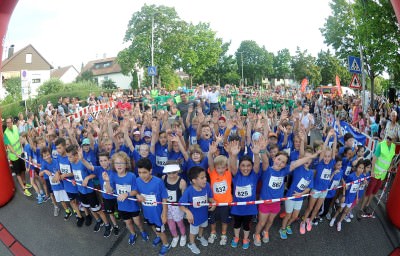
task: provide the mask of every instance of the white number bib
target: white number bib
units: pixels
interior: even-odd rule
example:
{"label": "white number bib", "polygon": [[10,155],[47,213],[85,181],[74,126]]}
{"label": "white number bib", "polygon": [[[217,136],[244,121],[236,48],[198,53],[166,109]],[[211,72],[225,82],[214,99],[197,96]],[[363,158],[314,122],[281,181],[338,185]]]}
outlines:
{"label": "white number bib", "polygon": [[60,172],[63,174],[67,174],[71,173],[71,169],[69,164],[59,164],[60,168]]}
{"label": "white number bib", "polygon": [[248,186],[236,186],[235,191],[235,196],[238,198],[244,198],[251,197],[252,195],[252,190],[251,185],[246,185]]}
{"label": "white number bib", "polygon": [[356,193],[358,190],[360,186],[360,184],[352,184],[350,189],[350,193]]}
{"label": "white number bib", "polygon": [[81,182],[83,181],[83,179],[82,175],[81,170],[73,170],[74,178],[76,181]]}
{"label": "white number bib", "polygon": [[279,177],[271,176],[270,180],[269,181],[269,187],[273,189],[280,189],[283,183],[284,179],[284,177]]}
{"label": "white number bib", "polygon": [[345,175],[348,176],[350,174],[351,170],[351,166],[349,166],[346,168]]}
{"label": "white number bib", "polygon": [[119,195],[127,193],[130,193],[131,191],[131,185],[124,185],[116,184],[116,193]]}
{"label": "white number bib", "polygon": [[190,139],[190,144],[192,145],[197,144],[197,137],[195,136],[191,136]]}
{"label": "white number bib", "polygon": [[225,180],[222,180],[224,181],[214,183],[213,186],[213,192],[216,194],[225,194],[227,191],[227,184]]}
{"label": "white number bib", "polygon": [[177,200],[177,192],[174,190],[167,190],[168,196],[168,197],[167,201],[170,202],[176,202]]}
{"label": "white number bib", "polygon": [[53,175],[51,176],[49,176],[49,181],[51,185],[57,185],[61,183],[59,182],[54,182],[52,181],[55,176]]}
{"label": "white number bib", "polygon": [[57,150],[52,150],[52,157],[56,159],[58,156],[58,154]]}
{"label": "white number bib", "polygon": [[290,158],[291,149],[290,148],[286,148],[282,150],[287,153],[289,156]]}
{"label": "white number bib", "polygon": [[208,201],[208,199],[206,195],[205,196],[201,196],[193,197],[193,206],[194,208],[198,208],[202,207],[201,204],[206,204]]}
{"label": "white number bib", "polygon": [[338,186],[340,181],[338,180],[334,180],[331,185],[330,189],[334,189],[335,188]]}
{"label": "white number bib", "polygon": [[145,197],[145,202],[141,203],[145,206],[156,206],[157,204],[156,195],[152,195],[140,194]]}
{"label": "white number bib", "polygon": [[321,174],[320,178],[323,180],[330,180],[331,170],[329,169],[324,169]]}
{"label": "white number bib", "polygon": [[156,156],[156,165],[161,167],[165,166],[166,162],[168,161],[168,157],[166,157]]}
{"label": "white number bib", "polygon": [[303,191],[303,190],[307,189],[310,182],[310,181],[307,180],[303,178],[300,178],[302,179],[298,182],[297,187],[299,189]]}

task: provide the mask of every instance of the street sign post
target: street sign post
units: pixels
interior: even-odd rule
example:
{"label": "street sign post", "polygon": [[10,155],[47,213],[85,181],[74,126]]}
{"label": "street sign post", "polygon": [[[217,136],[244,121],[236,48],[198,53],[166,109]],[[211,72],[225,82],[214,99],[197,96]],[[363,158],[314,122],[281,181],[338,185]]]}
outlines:
{"label": "street sign post", "polygon": [[361,64],[361,59],[359,57],[349,56],[348,58],[349,72],[352,73],[360,74],[362,73]]}
{"label": "street sign post", "polygon": [[354,73],[349,86],[351,88],[357,89],[361,89],[362,85],[360,82],[358,75],[355,73]]}
{"label": "street sign post", "polygon": [[155,66],[149,66],[148,69],[148,75],[151,76],[156,76],[157,74],[157,67]]}

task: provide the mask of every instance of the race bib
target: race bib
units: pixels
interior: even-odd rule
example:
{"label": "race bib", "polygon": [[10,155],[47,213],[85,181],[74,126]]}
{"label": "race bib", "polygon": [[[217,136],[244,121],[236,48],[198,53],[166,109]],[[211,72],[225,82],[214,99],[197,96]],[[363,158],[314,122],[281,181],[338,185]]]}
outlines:
{"label": "race bib", "polygon": [[177,200],[177,192],[174,190],[167,190],[168,196],[168,197],[167,201],[170,202],[176,202]]}
{"label": "race bib", "polygon": [[168,161],[168,157],[166,157],[156,156],[156,165],[162,167],[164,167],[167,161]]}
{"label": "race bib", "polygon": [[59,182],[53,182],[53,178],[56,176],[53,175],[51,176],[49,176],[49,181],[51,185],[58,185],[61,183]]}
{"label": "race bib", "polygon": [[323,180],[330,180],[331,170],[329,169],[324,169],[321,174],[320,178]]}
{"label": "race bib", "polygon": [[350,174],[351,170],[351,168],[353,167],[349,166],[346,168],[345,175],[348,176]]}
{"label": "race bib", "polygon": [[141,194],[143,197],[144,195],[145,201],[141,203],[145,206],[156,206],[157,204],[156,195],[151,195]]}
{"label": "race bib", "polygon": [[192,145],[197,144],[197,137],[193,136],[191,136],[190,139],[190,144]]}
{"label": "race bib", "polygon": [[298,182],[297,187],[299,189],[303,191],[303,190],[307,189],[310,182],[310,181],[307,180],[303,178],[300,178],[302,179]]}
{"label": "race bib", "polygon": [[121,195],[121,194],[130,193],[131,191],[131,185],[122,185],[116,184],[116,194]]}
{"label": "race bib", "polygon": [[201,204],[205,204],[208,203],[208,199],[206,195],[205,196],[201,196],[193,197],[193,206],[194,208],[198,208],[202,207]]}
{"label": "race bib", "polygon": [[213,190],[214,194],[225,194],[227,191],[227,184],[225,180],[224,180],[220,182],[215,182],[213,185]]}
{"label": "race bib", "polygon": [[71,169],[69,164],[60,164],[62,163],[59,164],[60,168],[60,172],[63,174],[67,174],[71,173]]}
{"label": "race bib", "polygon": [[55,160],[58,156],[58,154],[57,150],[52,150],[52,156]]}
{"label": "race bib", "polygon": [[269,187],[273,189],[280,189],[283,183],[284,179],[284,177],[279,177],[271,176],[270,180],[269,181]]}
{"label": "race bib", "polygon": [[290,158],[291,149],[290,148],[286,148],[282,150],[287,153],[289,156]]}
{"label": "race bib", "polygon": [[340,181],[338,180],[334,180],[331,185],[330,189],[334,189],[335,188],[338,186]]}
{"label": "race bib", "polygon": [[236,186],[235,191],[235,196],[238,198],[244,198],[251,197],[252,195],[252,190],[251,185],[246,185],[248,186]]}
{"label": "race bib", "polygon": [[81,182],[83,181],[83,179],[82,175],[81,170],[73,170],[74,178],[76,181]]}
{"label": "race bib", "polygon": [[360,184],[352,184],[350,189],[350,193],[356,193],[358,190],[360,186]]}

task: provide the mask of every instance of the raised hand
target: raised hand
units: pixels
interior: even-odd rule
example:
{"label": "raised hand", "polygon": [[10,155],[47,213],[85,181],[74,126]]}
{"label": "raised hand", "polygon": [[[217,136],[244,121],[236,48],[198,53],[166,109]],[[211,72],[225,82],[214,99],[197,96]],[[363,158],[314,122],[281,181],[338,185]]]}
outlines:
{"label": "raised hand", "polygon": [[233,141],[229,142],[230,146],[229,144],[231,154],[234,155],[238,155],[240,151],[239,141]]}
{"label": "raised hand", "polygon": [[217,142],[213,141],[210,145],[209,147],[209,151],[211,154],[215,154],[217,151],[217,144],[218,146]]}
{"label": "raised hand", "polygon": [[253,141],[251,148],[252,151],[255,155],[260,153],[261,148],[260,147],[260,143],[257,141]]}

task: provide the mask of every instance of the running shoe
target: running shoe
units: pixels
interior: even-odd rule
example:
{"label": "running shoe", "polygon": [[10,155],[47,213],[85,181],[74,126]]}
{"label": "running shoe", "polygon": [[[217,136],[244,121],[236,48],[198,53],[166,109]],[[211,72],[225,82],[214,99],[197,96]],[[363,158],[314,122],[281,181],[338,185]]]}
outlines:
{"label": "running shoe", "polygon": [[291,226],[287,226],[286,228],[286,232],[288,235],[292,235],[293,233],[292,228],[291,230]]}
{"label": "running shoe", "polygon": [[335,222],[335,218],[332,218],[329,224],[330,227],[333,227]]}
{"label": "running shoe", "polygon": [[254,242],[253,242],[255,246],[261,246],[261,241],[260,234],[253,234],[253,238]]}
{"label": "running shoe", "polygon": [[329,220],[333,219],[332,218],[331,214],[328,212],[326,215],[326,219]]}
{"label": "running shoe", "polygon": [[200,254],[200,250],[199,249],[194,242],[193,244],[189,243],[188,243],[187,247],[188,245],[188,247],[192,252],[192,253],[196,254]]}
{"label": "running shoe", "polygon": [[352,220],[354,218],[354,214],[353,214],[352,210],[350,210],[349,215],[349,216]]}
{"label": "running shoe", "polygon": [[86,216],[85,219],[85,224],[86,226],[90,226],[92,223],[92,217],[90,214]]}
{"label": "running shoe", "polygon": [[149,240],[149,237],[147,232],[146,231],[142,231],[141,234],[142,240],[146,242]]}
{"label": "running shoe", "polygon": [[82,227],[83,224],[85,219],[82,217],[77,217],[77,221],[76,224],[78,227]]}
{"label": "running shoe", "polygon": [[64,219],[66,222],[70,217],[72,214],[72,212],[69,208],[68,211],[66,209]]}
{"label": "running shoe", "polygon": [[227,243],[227,236],[225,235],[221,235],[220,245],[223,246],[225,246]]}
{"label": "running shoe", "polygon": [[186,235],[182,236],[181,235],[180,242],[180,246],[182,247],[186,245],[187,239]]}
{"label": "running shoe", "polygon": [[269,241],[269,232],[263,232],[263,236],[262,241],[264,243],[268,243]]}
{"label": "running shoe", "polygon": [[42,196],[38,195],[37,198],[37,202],[38,204],[42,204],[43,203],[43,199]]}
{"label": "running shoe", "polygon": [[50,196],[42,195],[44,203],[45,202],[47,202],[50,198]]}
{"label": "running shoe", "polygon": [[306,224],[303,222],[301,222],[300,225],[300,234],[303,234],[301,235],[305,234],[306,230],[305,228]]}
{"label": "running shoe", "polygon": [[249,248],[250,244],[250,240],[248,239],[243,239],[243,243],[242,248],[246,250],[247,249]]}
{"label": "running shoe", "polygon": [[134,245],[135,244],[137,235],[135,234],[130,234],[128,242],[129,245]]}
{"label": "running shoe", "polygon": [[155,246],[156,246],[161,243],[161,238],[158,236],[156,236],[152,243],[154,247]]}
{"label": "running shoe", "polygon": [[306,229],[309,233],[312,229],[312,225],[311,222],[309,218],[307,218],[306,221]]}
{"label": "running shoe", "polygon": [[349,215],[346,215],[345,219],[344,217],[345,222],[350,223],[351,221],[351,217],[350,219]]}
{"label": "running shoe", "polygon": [[108,224],[109,225],[105,225],[105,230],[103,236],[107,238],[108,237],[110,237],[111,233],[111,232],[113,229],[112,225]]}
{"label": "running shoe", "polygon": [[96,223],[94,227],[94,232],[99,232],[102,226],[104,226],[104,222],[100,219],[101,220],[96,220]]}
{"label": "running shoe", "polygon": [[237,248],[239,240],[239,238],[235,237],[234,237],[231,242],[231,247],[236,248]]}
{"label": "running shoe", "polygon": [[337,231],[340,232],[341,230],[341,222],[338,222],[337,225]]}
{"label": "running shoe", "polygon": [[113,228],[113,232],[115,236],[118,236],[119,234],[119,226],[117,225],[116,224]]}
{"label": "running shoe", "polygon": [[54,213],[53,211],[54,217],[55,217],[59,216],[60,208],[56,206],[54,208]]}
{"label": "running shoe", "polygon": [[217,235],[215,233],[211,233],[208,239],[208,243],[213,244],[215,240],[216,238],[217,240]]}
{"label": "running shoe", "polygon": [[171,247],[174,248],[176,247],[179,241],[179,236],[175,237],[174,236],[171,242]]}
{"label": "running shoe", "polygon": [[167,244],[169,245],[162,245],[162,246],[159,252],[159,256],[163,256],[164,255],[168,252],[171,247],[171,245]]}
{"label": "running shoe", "polygon": [[25,189],[29,189],[32,188],[32,185],[27,183],[25,185]]}
{"label": "running shoe", "polygon": [[26,189],[25,189],[23,193],[24,195],[29,197],[33,195],[28,191],[30,190]]}
{"label": "running shoe", "polygon": [[198,235],[196,239],[199,241],[200,241],[201,245],[205,247],[208,246],[208,242],[204,237],[204,236],[199,237]]}
{"label": "running shoe", "polygon": [[286,229],[279,229],[280,238],[284,240],[288,239],[287,238]]}

